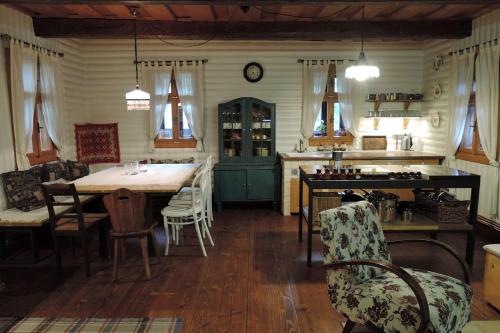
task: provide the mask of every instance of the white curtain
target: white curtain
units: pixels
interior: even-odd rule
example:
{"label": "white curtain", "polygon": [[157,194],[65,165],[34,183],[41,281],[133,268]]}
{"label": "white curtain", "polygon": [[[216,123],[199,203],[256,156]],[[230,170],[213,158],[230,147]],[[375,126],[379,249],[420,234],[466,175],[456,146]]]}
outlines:
{"label": "white curtain", "polygon": [[14,129],[16,162],[19,170],[25,170],[29,168],[30,164],[26,155],[32,148],[32,137],[37,81],[37,55],[35,51],[30,48],[24,47],[22,43],[17,41],[11,40],[10,44],[11,76],[11,97]]}
{"label": "white curtain", "polygon": [[63,106],[61,86],[60,65],[60,60],[58,55],[49,54],[45,52],[41,52],[39,55],[40,63],[40,88],[42,100],[42,111],[47,129],[48,135],[58,150],[59,157],[66,159],[66,146],[64,142],[64,121]]}
{"label": "white curtain", "polygon": [[303,65],[303,84],[302,107],[301,129],[301,133],[304,138],[307,139],[313,136],[314,126],[322,107],[322,102],[324,97],[328,76],[328,72],[330,64],[329,60],[320,60],[316,61],[310,60],[304,60]]}
{"label": "white curtain", "polygon": [[345,129],[349,131],[354,137],[358,137],[359,122],[361,117],[359,107],[360,98],[362,98],[361,90],[358,81],[347,79],[345,77],[345,70],[350,64],[346,61],[343,62],[336,64],[337,89],[338,95],[340,112],[344,125]]}
{"label": "white curtain", "polygon": [[464,131],[469,101],[472,88],[474,69],[474,53],[468,53],[460,55],[456,53],[452,54],[451,72],[450,95],[450,113],[449,134],[450,138],[447,151],[447,158],[450,160],[454,160],[456,152],[461,143]]}
{"label": "white curtain", "polygon": [[197,141],[197,151],[204,151],[203,140],[205,134],[204,113],[204,80],[203,61],[193,61],[189,63],[185,61],[175,61],[174,70],[177,88],[183,112],[187,119],[190,130],[191,129],[193,136]]}
{"label": "white curtain", "polygon": [[[0,38],[0,124],[2,124],[2,128],[0,131],[0,173],[11,171],[15,170],[15,159],[11,128],[10,107],[9,102],[7,77],[6,73],[4,51],[4,44]],[[4,191],[0,188],[0,210],[4,210],[7,206]]]}
{"label": "white curtain", "polygon": [[159,133],[168,102],[169,89],[172,71],[172,66],[165,66],[167,65],[159,67],[155,66],[143,66],[142,74],[142,83],[141,87],[150,94],[149,128],[148,137],[150,153],[155,150],[154,142]]}
{"label": "white curtain", "polygon": [[[498,185],[499,180],[499,166],[497,154],[498,124],[499,82],[499,74],[500,46],[481,45],[476,62],[476,103],[477,123],[482,147],[487,158],[489,159],[492,166],[496,167],[495,179],[490,180]],[[492,200],[492,215],[497,217],[498,209],[498,186],[497,189],[491,193],[490,200]]]}

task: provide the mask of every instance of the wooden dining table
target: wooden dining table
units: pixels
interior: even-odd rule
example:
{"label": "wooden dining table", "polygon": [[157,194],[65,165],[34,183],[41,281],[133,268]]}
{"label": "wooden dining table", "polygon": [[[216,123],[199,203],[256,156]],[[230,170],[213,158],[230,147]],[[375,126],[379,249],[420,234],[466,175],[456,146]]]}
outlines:
{"label": "wooden dining table", "polygon": [[200,166],[197,162],[190,164],[148,164],[143,166],[144,169],[131,173],[131,170],[122,166],[108,168],[91,174],[74,181],[76,189],[79,194],[107,194],[121,188],[126,188],[132,191],[150,194],[174,194],[178,192],[190,178],[191,179]]}

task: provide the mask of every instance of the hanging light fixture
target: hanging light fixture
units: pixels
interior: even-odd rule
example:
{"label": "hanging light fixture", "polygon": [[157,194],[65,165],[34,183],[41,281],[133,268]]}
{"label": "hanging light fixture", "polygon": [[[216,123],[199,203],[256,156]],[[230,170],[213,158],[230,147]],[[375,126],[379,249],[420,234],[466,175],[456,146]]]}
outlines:
{"label": "hanging light fixture", "polygon": [[137,8],[132,8],[132,14],[134,17],[134,42],[135,58],[134,65],[135,63],[135,68],[136,88],[133,90],[125,94],[126,99],[127,103],[127,111],[140,111],[149,110],[150,94],[144,91],[140,90],[139,86],[138,73],[138,64],[137,41],[137,35],[136,22],[138,14]]}
{"label": "hanging light fixture", "polygon": [[358,81],[364,81],[371,78],[378,78],[380,74],[378,67],[373,65],[369,65],[366,59],[364,52],[364,5],[362,8],[362,25],[363,23],[361,34],[361,51],[359,55],[358,60],[355,65],[350,66],[346,69],[345,74],[345,78],[350,79],[354,79]]}

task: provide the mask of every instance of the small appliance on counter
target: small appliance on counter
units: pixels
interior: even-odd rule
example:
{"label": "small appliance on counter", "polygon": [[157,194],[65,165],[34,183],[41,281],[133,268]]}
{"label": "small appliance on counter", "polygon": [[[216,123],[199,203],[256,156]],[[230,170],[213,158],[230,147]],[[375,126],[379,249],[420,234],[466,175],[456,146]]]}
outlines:
{"label": "small appliance on counter", "polygon": [[412,149],[413,147],[413,139],[411,134],[406,134],[406,133],[402,135],[396,135],[396,149],[399,150],[408,151]]}

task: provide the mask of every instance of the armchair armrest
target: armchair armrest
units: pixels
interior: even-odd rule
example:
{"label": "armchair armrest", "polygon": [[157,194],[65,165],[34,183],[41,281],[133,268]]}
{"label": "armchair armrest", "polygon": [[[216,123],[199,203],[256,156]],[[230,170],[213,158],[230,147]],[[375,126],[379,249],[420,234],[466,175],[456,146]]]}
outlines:
{"label": "armchair armrest", "polygon": [[446,244],[442,242],[436,240],[430,239],[402,239],[404,240],[387,241],[388,245],[400,244],[405,243],[423,243],[432,244],[440,247],[445,250],[455,258],[459,263],[462,269],[464,275],[464,279],[467,284],[470,285],[470,272],[467,266],[464,261],[460,259],[459,255],[457,253],[453,248]]}
{"label": "armchair armrest", "polygon": [[339,269],[348,266],[370,266],[379,268],[391,272],[400,278],[410,287],[417,299],[420,309],[421,321],[416,333],[423,333],[428,326],[430,320],[429,307],[427,299],[422,288],[416,280],[407,272],[397,265],[387,262],[375,260],[354,260],[352,261],[340,261],[325,265],[323,266],[327,269]]}

